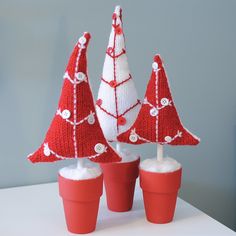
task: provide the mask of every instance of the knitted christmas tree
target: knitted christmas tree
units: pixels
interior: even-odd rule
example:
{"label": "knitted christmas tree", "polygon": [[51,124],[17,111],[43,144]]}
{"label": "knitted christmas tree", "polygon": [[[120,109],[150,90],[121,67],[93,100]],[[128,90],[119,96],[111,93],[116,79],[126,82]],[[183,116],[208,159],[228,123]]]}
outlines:
{"label": "knitted christmas tree", "polygon": [[95,108],[93,99],[88,78],[86,52],[90,37],[90,33],[85,33],[78,41],[75,46],[70,58],[65,72],[63,85],[61,95],[56,113],[49,128],[44,141],[40,148],[34,153],[29,155],[28,157],[31,162],[51,162],[68,159],[77,158],[87,158],[94,162],[106,162],[119,161],[120,157],[116,153],[108,144],[104,136],[95,113]]}
{"label": "knitted christmas tree", "polygon": [[154,56],[154,61],[152,65],[152,72],[150,80],[148,84],[144,100],[141,108],[137,118],[135,122],[130,129],[123,133],[118,136],[118,140],[122,142],[133,144],[152,143],[166,144],[173,145],[195,145],[199,143],[199,138],[194,135],[183,126],[180,120],[173,101],[168,83],[168,81],[162,61],[159,55]]}
{"label": "knitted christmas tree", "polygon": [[140,103],[138,99],[135,87],[129,69],[126,52],[124,35],[122,21],[122,11],[119,5],[117,6],[112,17],[112,27],[111,31],[102,74],[101,82],[98,94],[98,99],[96,103],[97,113],[100,123],[106,138],[110,141],[117,141],[117,135],[129,129],[133,123],[137,115],[140,108]]}
{"label": "knitted christmas tree", "polygon": [[143,160],[140,164],[140,186],[143,191],[143,196],[145,209],[147,220],[153,223],[167,223],[172,221],[174,214],[178,192],[181,185],[181,181],[182,169],[181,164],[171,157],[163,158],[163,144],[176,145],[197,145],[199,142],[199,138],[194,135],[183,126],[180,120],[173,101],[163,63],[159,55],[155,55],[152,67],[152,72],[150,80],[148,84],[144,100],[137,118],[131,128],[117,137],[119,141],[132,144],[157,143],[157,158]]}

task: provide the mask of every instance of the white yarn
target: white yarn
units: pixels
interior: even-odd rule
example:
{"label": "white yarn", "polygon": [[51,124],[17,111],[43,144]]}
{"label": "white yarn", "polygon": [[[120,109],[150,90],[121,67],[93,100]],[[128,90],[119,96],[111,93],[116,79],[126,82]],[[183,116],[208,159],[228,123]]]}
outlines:
{"label": "white yarn", "polygon": [[121,150],[117,152],[122,159],[121,162],[123,163],[132,162],[138,160],[139,156],[138,155],[133,153],[126,149],[121,149]]}
{"label": "white yarn", "polygon": [[[116,88],[117,92],[118,116],[124,112],[129,108],[137,103],[137,94],[136,89],[134,83],[131,78],[130,80],[121,85]],[[116,118],[113,117],[107,114],[97,106],[96,107],[97,115],[102,129],[107,140],[117,140],[118,135],[116,125]],[[108,84],[102,81],[99,90],[98,95],[98,99],[102,99],[102,107],[110,113],[116,116],[116,102],[114,89]],[[129,78],[130,74],[128,63],[127,55],[124,54],[115,59],[116,65],[116,82],[119,83]],[[108,82],[114,80],[114,71],[113,58],[106,54],[103,69],[102,78]],[[134,122],[140,108],[139,103],[137,106],[122,116],[126,119],[126,125],[119,125],[119,134],[129,129]],[[115,53],[116,55],[120,54],[125,47],[125,42],[123,33],[116,36]],[[114,36],[115,32],[113,27],[112,27],[109,39],[108,48],[110,47],[113,48],[114,40]],[[117,14],[116,24],[120,24],[120,27],[123,28],[119,14],[120,8],[118,5],[115,10],[116,16]]]}
{"label": "white yarn", "polygon": [[164,157],[162,161],[158,161],[157,158],[147,159],[141,162],[140,164],[140,168],[146,171],[160,173],[166,173],[175,171],[181,168],[181,164],[176,161],[175,159],[168,157],[165,158]]}
{"label": "white yarn", "polygon": [[63,177],[67,179],[76,180],[92,179],[97,177],[101,175],[102,173],[101,169],[99,167],[86,165],[83,167],[78,168],[78,166],[76,165],[70,165],[72,166],[65,167],[59,170],[59,174]]}

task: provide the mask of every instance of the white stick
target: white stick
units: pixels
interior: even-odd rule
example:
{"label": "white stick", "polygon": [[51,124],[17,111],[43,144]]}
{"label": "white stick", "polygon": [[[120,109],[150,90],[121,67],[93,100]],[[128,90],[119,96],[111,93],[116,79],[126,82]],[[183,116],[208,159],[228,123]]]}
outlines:
{"label": "white stick", "polygon": [[77,165],[77,169],[81,169],[84,168],[84,162],[83,158],[78,158]]}
{"label": "white stick", "polygon": [[118,141],[116,144],[116,150],[118,153],[121,152],[121,145]]}
{"label": "white stick", "polygon": [[157,161],[163,161],[163,145],[162,145],[158,143],[157,146]]}

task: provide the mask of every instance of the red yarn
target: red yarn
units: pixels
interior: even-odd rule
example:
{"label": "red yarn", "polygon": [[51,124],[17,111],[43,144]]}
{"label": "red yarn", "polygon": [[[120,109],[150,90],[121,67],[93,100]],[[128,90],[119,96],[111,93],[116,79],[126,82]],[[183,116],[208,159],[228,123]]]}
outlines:
{"label": "red yarn", "polygon": [[121,56],[126,53],[126,50],[125,49],[121,49],[123,50],[119,53],[115,55],[114,54],[114,49],[110,47],[106,50],[106,52],[110,57],[114,59],[115,58],[117,58]]}
{"label": "red yarn", "polygon": [[102,104],[102,99],[98,99],[96,102],[96,105],[101,106]]}
{"label": "red yarn", "polygon": [[115,28],[116,35],[117,34],[119,35],[123,33],[122,28],[119,26]]}
{"label": "red yarn", "polygon": [[113,13],[112,18],[113,20],[117,18],[117,14],[115,13]]}
{"label": "red yarn", "polygon": [[121,82],[120,83],[116,83],[118,82],[113,80],[109,82],[107,81],[103,78],[100,79],[107,84],[108,84],[112,87],[115,88],[113,87],[117,87],[125,83],[131,79],[132,79],[131,75],[129,73],[129,77]]}
{"label": "red yarn", "polygon": [[[116,41],[117,33],[115,29],[115,32],[113,40],[113,50],[114,54],[113,57],[114,55],[113,60],[113,73],[115,84],[116,82],[116,65],[115,50]],[[118,88],[114,87],[115,102],[116,116],[117,118],[118,116],[118,104],[117,89]],[[119,125],[118,120],[116,123],[117,133],[119,133]],[[115,26],[113,25],[115,28],[116,30],[116,19],[114,20],[115,22]]]}
{"label": "red yarn", "polygon": [[119,126],[120,124],[121,126],[126,124],[126,119],[125,118],[121,116],[122,117],[119,117],[117,121]]}
{"label": "red yarn", "polygon": [[[68,64],[59,102],[58,110],[51,123],[43,143],[39,149],[28,157],[31,162],[52,162],[65,159],[80,158],[88,157],[91,161],[98,162],[106,162],[119,161],[120,157],[116,153],[109,145],[105,139],[97,118],[95,111],[94,103],[87,75],[87,60],[86,55],[87,47],[90,37],[90,33],[85,33],[83,37],[86,39],[84,44],[79,41],[75,46],[70,58]],[[82,72],[82,76],[77,74],[78,72]],[[101,147],[104,152],[100,153]],[[81,81],[76,79],[82,77]],[[102,101],[96,101],[101,104]],[[96,148],[97,144],[101,145]]]}
{"label": "red yarn", "polygon": [[154,62],[151,77],[146,90],[145,99],[143,103],[138,116],[135,122],[130,129],[125,132],[121,134],[117,137],[118,141],[133,144],[140,144],[149,142],[174,145],[196,145],[199,143],[199,139],[194,135],[190,133],[187,129],[183,127],[178,115],[173,101],[168,83],[168,81],[162,61],[159,55],[154,56]]}
{"label": "red yarn", "polygon": [[110,86],[114,88],[117,86],[117,82],[115,80],[111,80],[109,83]]}
{"label": "red yarn", "polygon": [[96,105],[108,115],[114,117],[116,119],[117,119],[122,116],[123,116],[138,105],[140,104],[140,102],[138,99],[137,102],[133,105],[131,106],[127,109],[121,114],[117,116],[111,113],[101,106],[102,104],[102,100],[100,99],[98,99],[96,103]]}

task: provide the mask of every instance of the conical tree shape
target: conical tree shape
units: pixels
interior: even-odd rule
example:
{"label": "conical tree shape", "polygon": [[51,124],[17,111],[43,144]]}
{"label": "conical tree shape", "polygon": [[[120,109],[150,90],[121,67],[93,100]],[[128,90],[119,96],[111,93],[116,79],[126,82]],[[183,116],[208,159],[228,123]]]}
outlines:
{"label": "conical tree shape", "polygon": [[154,56],[154,61],[152,65],[152,72],[150,80],[148,84],[145,96],[144,101],[141,108],[137,118],[135,122],[129,130],[119,135],[118,138],[119,141],[128,143],[133,144],[152,143],[156,143],[174,145],[197,145],[199,142],[199,138],[192,134],[185,128],[183,126],[180,120],[173,101],[168,83],[168,81],[162,61],[159,55]]}
{"label": "conical tree shape", "polygon": [[57,111],[47,133],[44,141],[40,148],[34,153],[28,156],[29,160],[34,163],[37,162],[52,162],[60,160],[75,158],[88,158],[92,161],[97,162],[104,162],[119,161],[120,157],[116,153],[107,143],[103,134],[96,115],[94,103],[89,83],[87,69],[87,60],[86,56],[87,48],[90,38],[90,33],[84,33],[75,46],[66,69],[64,77],[64,81]]}
{"label": "conical tree shape", "polygon": [[135,86],[130,73],[125,46],[125,42],[122,23],[122,9],[117,5],[112,17],[112,27],[106,54],[100,86],[98,94],[97,106],[96,108],[98,117],[105,136],[110,141],[116,141],[118,134],[123,132],[130,128],[137,116],[141,104],[137,98],[137,94]]}

